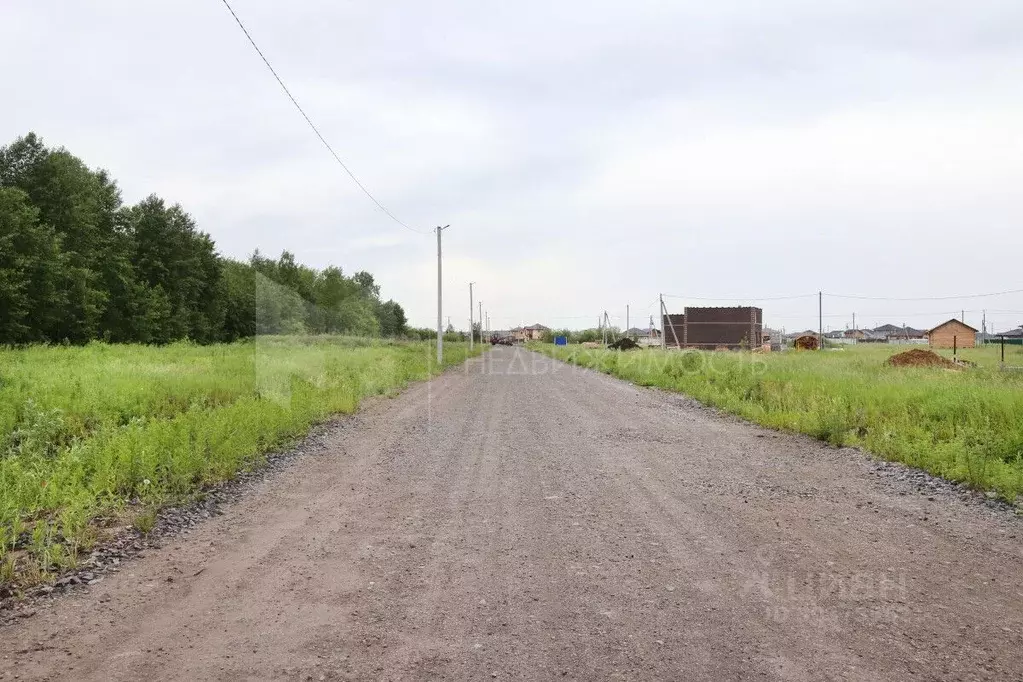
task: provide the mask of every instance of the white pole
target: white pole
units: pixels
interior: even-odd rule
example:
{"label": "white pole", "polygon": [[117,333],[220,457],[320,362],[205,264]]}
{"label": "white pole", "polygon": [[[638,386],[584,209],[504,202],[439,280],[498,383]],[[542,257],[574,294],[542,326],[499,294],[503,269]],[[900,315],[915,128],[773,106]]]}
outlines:
{"label": "white pole", "polygon": [[438,365],[442,364],[443,359],[442,292],[442,257],[441,236],[442,230],[450,226],[436,227],[437,241],[437,359]]}
{"label": "white pole", "polygon": [[481,323],[481,345],[483,342],[483,337],[482,339],[483,332],[482,321],[483,319],[482,302],[481,300],[478,304],[479,308],[479,316]]}
{"label": "white pole", "polygon": [[[469,329],[470,353],[473,349],[474,345],[474,321],[473,317],[474,313],[473,306],[473,284],[471,281],[469,284],[470,308],[470,331]],[[482,337],[481,342],[482,344]]]}

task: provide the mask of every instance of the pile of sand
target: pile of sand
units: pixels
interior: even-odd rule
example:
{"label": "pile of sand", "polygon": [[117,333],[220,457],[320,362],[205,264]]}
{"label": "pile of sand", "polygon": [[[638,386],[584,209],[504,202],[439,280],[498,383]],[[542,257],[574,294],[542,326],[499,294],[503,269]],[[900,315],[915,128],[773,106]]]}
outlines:
{"label": "pile of sand", "polygon": [[887,361],[888,365],[900,367],[937,367],[953,369],[960,369],[960,366],[948,359],[929,350],[916,348],[891,356]]}

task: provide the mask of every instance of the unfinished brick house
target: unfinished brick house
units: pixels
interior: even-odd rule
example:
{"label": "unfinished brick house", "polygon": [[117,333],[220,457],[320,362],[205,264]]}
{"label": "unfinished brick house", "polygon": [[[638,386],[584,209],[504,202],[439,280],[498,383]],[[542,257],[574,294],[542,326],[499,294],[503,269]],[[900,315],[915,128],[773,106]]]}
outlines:
{"label": "unfinished brick house", "polygon": [[749,349],[761,347],[763,340],[763,310],[756,307],[685,307],[683,315],[664,315],[662,320],[665,344],[672,347],[712,350],[724,348],[733,350],[743,348]]}

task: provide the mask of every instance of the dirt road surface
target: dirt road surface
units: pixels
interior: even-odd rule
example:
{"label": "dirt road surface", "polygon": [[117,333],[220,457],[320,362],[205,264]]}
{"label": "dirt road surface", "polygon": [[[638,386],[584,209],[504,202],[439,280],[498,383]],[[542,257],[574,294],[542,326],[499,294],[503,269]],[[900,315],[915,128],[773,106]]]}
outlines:
{"label": "dirt road surface", "polygon": [[690,404],[684,399],[557,363],[521,349],[503,348],[391,400],[381,400],[328,432],[325,453],[306,456],[215,518],[85,591],[59,600],[0,632],[0,679],[153,680],[245,679],[910,680],[1023,679],[1023,578],[1020,525],[1007,514],[877,477],[864,456],[751,426]]}

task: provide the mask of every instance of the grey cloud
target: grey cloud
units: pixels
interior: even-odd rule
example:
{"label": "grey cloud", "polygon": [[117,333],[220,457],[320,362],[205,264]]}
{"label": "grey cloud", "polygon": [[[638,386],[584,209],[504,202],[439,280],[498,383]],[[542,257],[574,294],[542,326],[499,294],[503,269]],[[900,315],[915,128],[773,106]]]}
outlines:
{"label": "grey cloud", "polygon": [[[1021,217],[1018,117],[1023,113],[1018,74],[1023,66],[1023,4],[999,0],[930,3],[866,1],[692,2],[360,2],[233,0],[254,36],[334,146],[378,197],[405,220],[425,228],[450,221],[447,305],[461,314],[463,282],[473,278],[494,314],[529,322],[562,316],[586,325],[604,308],[646,307],[661,289],[697,295],[767,295],[827,287],[868,294],[964,293],[1012,288]],[[114,174],[130,202],[154,191],[186,206],[229,256],[288,248],[308,263],[378,271],[385,294],[407,303],[414,323],[432,324],[432,239],[405,232],[382,216],[351,184],[290,106],[218,1],[145,3],[117,0],[77,3],[10,0],[0,32],[5,58],[17,65],[4,79],[11,106],[0,109],[4,140],[32,129]],[[812,324],[815,310],[776,304],[773,313],[791,327]],[[969,292],[939,274],[959,263],[969,266]],[[896,304],[872,312],[894,316],[931,310]],[[1001,311],[1023,310],[1020,297],[992,302]],[[931,138],[912,130],[932,124]]]}

